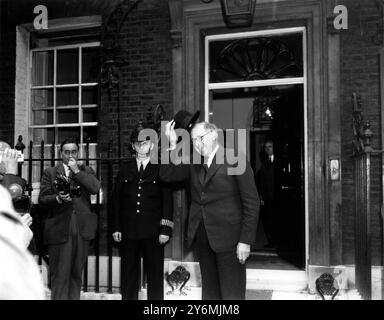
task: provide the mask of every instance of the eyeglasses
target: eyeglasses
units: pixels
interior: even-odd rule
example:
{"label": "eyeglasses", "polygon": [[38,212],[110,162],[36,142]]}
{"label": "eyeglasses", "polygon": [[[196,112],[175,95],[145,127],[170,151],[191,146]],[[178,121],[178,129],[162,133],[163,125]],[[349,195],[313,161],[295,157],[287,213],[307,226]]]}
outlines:
{"label": "eyeglasses", "polygon": [[78,154],[78,150],[66,150],[62,152],[64,153],[63,154],[67,156],[71,156],[69,155],[76,156]]}
{"label": "eyeglasses", "polygon": [[197,138],[192,138],[192,142],[194,143],[199,142],[201,143],[204,137],[205,136],[213,131],[211,130],[207,132],[206,133],[200,136],[195,137]]}
{"label": "eyeglasses", "polygon": [[134,142],[134,146],[139,148],[143,146],[146,146],[150,144],[150,140],[146,140],[144,141],[138,141]]}

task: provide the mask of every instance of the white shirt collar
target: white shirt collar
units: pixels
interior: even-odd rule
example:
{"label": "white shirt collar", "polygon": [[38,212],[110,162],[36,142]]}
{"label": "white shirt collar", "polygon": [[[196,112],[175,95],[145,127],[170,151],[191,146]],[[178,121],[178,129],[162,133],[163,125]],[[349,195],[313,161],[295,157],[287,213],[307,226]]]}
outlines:
{"label": "white shirt collar", "polygon": [[66,176],[68,177],[70,173],[70,169],[68,165],[63,163],[64,168]]}
{"label": "white shirt collar", "polygon": [[269,158],[273,164],[274,159],[274,155],[272,154],[273,155],[269,156]]}
{"label": "white shirt collar", "polygon": [[209,168],[212,162],[214,157],[217,152],[217,151],[219,148],[219,144],[217,144],[217,145],[213,151],[209,156],[207,162],[207,164],[208,168]]}
{"label": "white shirt collar", "polygon": [[145,170],[146,167],[150,160],[150,157],[147,158],[143,160],[138,160],[140,159],[136,158],[137,166],[138,170],[140,170],[140,166],[142,162],[143,164],[143,169]]}

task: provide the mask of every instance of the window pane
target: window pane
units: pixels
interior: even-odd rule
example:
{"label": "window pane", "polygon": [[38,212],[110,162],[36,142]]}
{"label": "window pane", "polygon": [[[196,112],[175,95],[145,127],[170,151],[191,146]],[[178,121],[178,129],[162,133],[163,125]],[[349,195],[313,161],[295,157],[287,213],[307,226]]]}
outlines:
{"label": "window pane", "polygon": [[35,144],[39,144],[42,140],[46,143],[50,144],[53,143],[54,139],[54,128],[50,128],[48,129],[33,129],[33,141]]}
{"label": "window pane", "polygon": [[59,106],[74,106],[79,104],[78,101],[78,87],[73,87],[75,88],[57,88],[56,95],[56,105]]}
{"label": "window pane", "polygon": [[293,77],[303,77],[303,62],[302,33],[283,35],[264,37],[259,37],[213,41],[209,43],[209,83],[236,81],[245,81],[275,79]]}
{"label": "window pane", "polygon": [[84,83],[97,82],[98,68],[98,61],[97,63],[98,55],[98,48],[83,48],[82,51],[82,83]]}
{"label": "window pane", "polygon": [[80,128],[78,127],[74,127],[76,128],[58,128],[58,142],[60,143],[66,139],[69,138],[75,138],[79,140],[80,140]]}
{"label": "window pane", "polygon": [[33,115],[32,124],[35,125],[44,125],[53,124],[53,110],[35,110],[37,111],[33,111]]}
{"label": "window pane", "polygon": [[34,86],[53,85],[53,59],[54,55],[53,51],[44,51],[40,52],[33,52],[32,61],[33,59],[32,85]]}
{"label": "window pane", "polygon": [[78,123],[78,109],[57,109],[57,124],[72,123]]}
{"label": "window pane", "polygon": [[91,126],[89,127],[83,127],[83,135],[84,143],[86,142],[89,137],[90,139],[90,143],[97,143],[97,127],[95,126]]}
{"label": "window pane", "polygon": [[32,109],[41,108],[53,107],[53,89],[33,89],[32,92],[31,103]]}
{"label": "window pane", "polygon": [[97,122],[98,114],[98,108],[83,108],[83,122]]}
{"label": "window pane", "polygon": [[57,52],[57,84],[69,84],[78,83],[78,58],[79,52],[78,48],[73,49],[59,50]]}
{"label": "window pane", "polygon": [[98,91],[98,87],[96,86],[91,86],[89,87],[82,87],[82,103],[83,105],[92,104],[97,104]]}

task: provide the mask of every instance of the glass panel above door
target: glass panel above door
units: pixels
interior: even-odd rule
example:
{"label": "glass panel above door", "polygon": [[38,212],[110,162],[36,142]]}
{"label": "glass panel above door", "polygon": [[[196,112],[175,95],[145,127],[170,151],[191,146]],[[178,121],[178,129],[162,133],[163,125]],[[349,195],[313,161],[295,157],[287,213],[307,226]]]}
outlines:
{"label": "glass panel above door", "polygon": [[286,35],[260,36],[236,39],[214,40],[209,42],[209,83],[214,83],[244,81],[278,79],[303,77],[303,43],[302,33],[294,33]]}

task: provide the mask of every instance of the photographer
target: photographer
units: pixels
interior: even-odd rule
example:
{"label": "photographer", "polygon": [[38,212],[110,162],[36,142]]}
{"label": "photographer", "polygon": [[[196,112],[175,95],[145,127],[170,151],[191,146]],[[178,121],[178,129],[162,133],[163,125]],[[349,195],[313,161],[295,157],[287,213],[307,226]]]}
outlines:
{"label": "photographer", "polygon": [[32,218],[29,213],[31,205],[31,201],[29,197],[25,195],[26,181],[17,175],[17,161],[18,155],[16,150],[10,148],[8,144],[0,140],[0,184],[7,189],[11,196],[13,204],[18,214],[23,225],[23,231],[21,235],[25,249],[29,246],[33,237],[33,233],[30,228],[32,224]]}
{"label": "photographer", "polygon": [[100,184],[91,168],[83,165],[78,161],[79,145],[75,139],[66,139],[61,143],[60,150],[63,163],[55,167],[46,168],[41,181],[41,187],[39,197],[39,203],[50,210],[44,224],[44,244],[48,245],[48,249],[51,285],[51,300],[79,300],[82,281],[82,271],[88,255],[89,242],[95,237],[97,226],[97,216],[91,210],[91,204],[90,195],[99,192]]}

